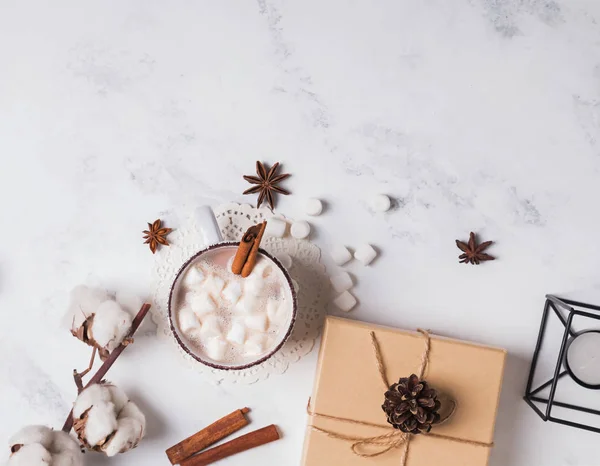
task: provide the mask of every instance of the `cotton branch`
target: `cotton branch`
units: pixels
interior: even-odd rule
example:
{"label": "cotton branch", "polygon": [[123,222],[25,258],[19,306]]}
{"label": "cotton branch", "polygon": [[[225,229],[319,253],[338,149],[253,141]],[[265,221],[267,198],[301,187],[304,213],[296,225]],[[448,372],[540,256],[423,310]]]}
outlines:
{"label": "cotton branch", "polygon": [[[150,304],[146,303],[141,308],[132,322],[131,328],[127,336],[119,346],[113,350],[95,374],[91,378],[84,387],[81,378],[88,371],[84,371],[81,375],[74,370],[74,376],[78,390],[78,392],[102,380],[108,371],[126,347],[133,341],[132,338],[134,334],[137,330],[148,312],[151,306]],[[73,425],[73,411],[71,410],[63,426],[62,430],[69,433]]]}

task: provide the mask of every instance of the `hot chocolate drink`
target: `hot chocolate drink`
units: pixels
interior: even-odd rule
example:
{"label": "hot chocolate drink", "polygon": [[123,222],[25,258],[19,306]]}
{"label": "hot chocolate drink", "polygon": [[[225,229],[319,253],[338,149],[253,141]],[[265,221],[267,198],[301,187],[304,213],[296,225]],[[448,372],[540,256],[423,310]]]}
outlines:
{"label": "hot chocolate drink", "polygon": [[293,313],[293,298],[285,275],[275,263],[265,256],[259,255],[258,260],[250,276],[244,278],[231,272],[231,266],[236,250],[236,246],[224,246],[205,252],[187,266],[179,278],[174,291],[172,307],[175,324],[189,349],[203,359],[222,365],[239,366],[255,361],[268,354],[281,342],[289,328]]}

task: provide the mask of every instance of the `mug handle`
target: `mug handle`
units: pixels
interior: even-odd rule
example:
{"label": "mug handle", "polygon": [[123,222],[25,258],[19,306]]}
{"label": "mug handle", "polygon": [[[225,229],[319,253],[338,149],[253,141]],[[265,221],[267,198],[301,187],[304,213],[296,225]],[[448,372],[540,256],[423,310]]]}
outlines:
{"label": "mug handle", "polygon": [[213,211],[211,207],[207,206],[202,206],[197,208],[196,207],[195,216],[201,228],[204,237],[204,241],[207,246],[217,244],[223,241],[220,229]]}

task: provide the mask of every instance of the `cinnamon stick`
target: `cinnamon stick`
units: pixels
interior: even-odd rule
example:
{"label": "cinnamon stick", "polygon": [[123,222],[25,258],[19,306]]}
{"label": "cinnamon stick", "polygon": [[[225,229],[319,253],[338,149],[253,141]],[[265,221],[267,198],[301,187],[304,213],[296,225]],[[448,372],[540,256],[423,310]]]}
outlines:
{"label": "cinnamon stick", "polygon": [[187,458],[237,431],[248,424],[248,419],[244,416],[251,410],[247,407],[242,409],[237,410],[222,418],[166,450],[166,453],[171,463],[176,464],[180,463]]}
{"label": "cinnamon stick", "polygon": [[265,220],[260,226],[260,230],[257,236],[254,241],[245,263],[242,270],[241,275],[244,278],[248,277],[254,268],[256,264],[258,253],[259,246],[265,231],[267,223]]}
{"label": "cinnamon stick", "polygon": [[279,439],[280,435],[275,425],[271,425],[255,431],[254,431],[218,446],[204,451],[181,462],[180,466],[202,466],[211,464],[219,460],[265,444]]}
{"label": "cinnamon stick", "polygon": [[241,274],[244,265],[253,247],[254,241],[260,232],[261,224],[256,224],[258,225],[254,225],[247,230],[241,240],[232,264],[232,273],[239,275]]}

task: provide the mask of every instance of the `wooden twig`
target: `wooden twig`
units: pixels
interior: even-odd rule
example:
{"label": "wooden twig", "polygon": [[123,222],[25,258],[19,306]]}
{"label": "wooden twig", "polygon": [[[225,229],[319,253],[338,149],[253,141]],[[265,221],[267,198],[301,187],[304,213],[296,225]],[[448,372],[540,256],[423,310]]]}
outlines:
{"label": "wooden twig", "polygon": [[[119,356],[132,340],[133,335],[137,330],[148,312],[151,306],[150,304],[146,303],[142,305],[140,310],[134,319],[129,333],[126,338],[129,339],[127,344],[121,343],[118,347],[113,350],[95,374],[90,379],[83,389],[101,381]],[[62,430],[69,433],[73,425],[73,411],[71,410],[63,426]]]}

